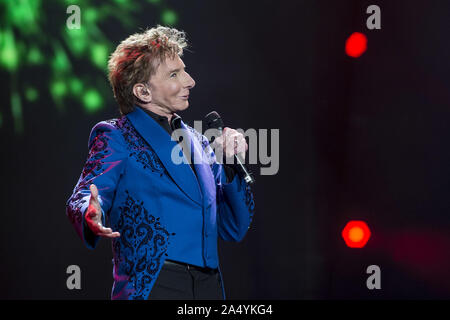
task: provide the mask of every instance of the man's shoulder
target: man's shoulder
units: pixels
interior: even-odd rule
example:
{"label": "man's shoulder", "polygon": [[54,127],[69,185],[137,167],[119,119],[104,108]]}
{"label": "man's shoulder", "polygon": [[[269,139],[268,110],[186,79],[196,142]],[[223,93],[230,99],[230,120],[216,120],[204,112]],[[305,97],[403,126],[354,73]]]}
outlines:
{"label": "man's shoulder", "polygon": [[90,133],[89,146],[93,140],[100,136],[117,136],[120,135],[121,137],[123,132],[129,125],[125,116],[121,116],[123,117],[104,120],[100,121],[93,126]]}
{"label": "man's shoulder", "polygon": [[114,118],[106,120],[103,120],[99,122],[94,125],[91,131],[93,133],[98,130],[102,131],[109,130],[109,131],[122,130],[126,129],[129,125],[127,118],[123,116],[119,118]]}

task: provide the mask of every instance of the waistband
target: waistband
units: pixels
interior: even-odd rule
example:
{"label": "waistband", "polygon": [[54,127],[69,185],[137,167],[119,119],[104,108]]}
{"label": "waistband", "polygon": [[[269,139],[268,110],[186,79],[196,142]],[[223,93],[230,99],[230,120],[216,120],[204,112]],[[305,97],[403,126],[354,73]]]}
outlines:
{"label": "waistband", "polygon": [[194,270],[209,274],[213,274],[218,272],[218,268],[214,269],[207,267],[203,267],[197,266],[190,264],[182,262],[166,259],[164,263],[166,265],[176,266],[176,267],[188,270]]}

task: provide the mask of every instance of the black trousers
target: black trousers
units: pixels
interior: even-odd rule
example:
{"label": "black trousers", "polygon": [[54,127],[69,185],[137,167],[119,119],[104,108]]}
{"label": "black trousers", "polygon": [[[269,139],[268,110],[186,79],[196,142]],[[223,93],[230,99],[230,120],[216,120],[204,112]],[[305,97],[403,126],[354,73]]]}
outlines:
{"label": "black trousers", "polygon": [[186,265],[171,261],[166,261],[163,266],[148,298],[150,300],[223,300],[222,284],[219,273],[217,269],[203,268]]}

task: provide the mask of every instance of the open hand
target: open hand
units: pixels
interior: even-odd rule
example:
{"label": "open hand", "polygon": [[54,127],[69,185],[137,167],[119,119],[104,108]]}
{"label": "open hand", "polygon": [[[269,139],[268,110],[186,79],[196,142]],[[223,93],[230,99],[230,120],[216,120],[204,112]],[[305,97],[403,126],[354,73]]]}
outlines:
{"label": "open hand", "polygon": [[97,187],[93,184],[91,184],[90,187],[91,194],[89,202],[89,206],[85,214],[85,220],[87,225],[91,230],[95,234],[99,236],[110,238],[115,238],[120,237],[120,232],[113,232],[111,228],[105,228],[102,224],[102,212],[100,204],[98,198],[98,191]]}

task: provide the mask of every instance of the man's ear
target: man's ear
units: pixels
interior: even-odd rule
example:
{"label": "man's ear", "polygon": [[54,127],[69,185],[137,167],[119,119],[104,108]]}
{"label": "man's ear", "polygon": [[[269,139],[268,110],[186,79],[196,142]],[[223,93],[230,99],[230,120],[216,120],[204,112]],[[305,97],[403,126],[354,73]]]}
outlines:
{"label": "man's ear", "polygon": [[152,101],[152,97],[150,89],[145,85],[141,83],[138,83],[133,86],[133,93],[138,99],[139,100],[145,103],[149,103]]}

